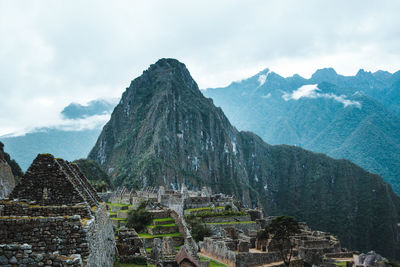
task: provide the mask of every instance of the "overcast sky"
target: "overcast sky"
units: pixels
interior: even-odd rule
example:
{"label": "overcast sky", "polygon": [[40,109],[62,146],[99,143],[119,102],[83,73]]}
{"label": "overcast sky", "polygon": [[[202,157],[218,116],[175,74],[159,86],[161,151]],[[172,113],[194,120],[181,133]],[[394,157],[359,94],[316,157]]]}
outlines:
{"label": "overcast sky", "polygon": [[[151,64],[161,57],[172,57],[184,62],[201,88],[225,86],[231,82],[248,77],[267,67],[284,76],[290,76],[295,73],[308,77],[318,68],[333,67],[341,74],[354,75],[360,67],[370,71],[381,69],[393,72],[400,69],[400,1],[323,1],[281,1],[256,0],[238,1],[231,0],[173,1],[81,1],[34,1],[0,0],[0,135],[16,132],[21,133],[36,127],[56,125],[79,127],[88,122],[61,121],[59,112],[72,101],[82,103],[99,98],[118,98],[132,80]],[[90,126],[105,122],[106,117],[91,118]]]}

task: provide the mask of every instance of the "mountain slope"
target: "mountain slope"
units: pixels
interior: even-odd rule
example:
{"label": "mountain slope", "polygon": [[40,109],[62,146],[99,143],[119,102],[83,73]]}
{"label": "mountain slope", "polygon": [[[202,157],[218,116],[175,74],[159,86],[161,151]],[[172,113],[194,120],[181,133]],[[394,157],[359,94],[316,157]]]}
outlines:
{"label": "mountain slope", "polygon": [[298,219],[307,221],[310,226],[335,233],[342,239],[345,246],[362,250],[374,249],[388,256],[395,256],[399,251],[398,228],[400,205],[400,199],[379,176],[365,171],[347,160],[337,160],[296,147],[283,145],[273,146],[264,143],[261,138],[250,132],[239,132],[230,123],[220,108],[214,106],[212,100],[204,97],[184,65],[176,60],[170,59],[161,59],[133,81],[125,92],[99,137],[95,146],[89,154],[89,159],[96,160],[111,175],[113,184],[139,187],[163,185],[177,189],[183,181],[190,188],[200,188],[204,185],[210,186],[216,192],[234,194],[245,203],[252,207],[261,202],[268,215],[284,214],[295,215]]}
{"label": "mountain slope", "polygon": [[14,175],[13,175],[11,166],[9,164],[6,159],[8,155],[8,154],[4,152],[4,146],[0,141],[0,199],[5,198],[10,194],[15,185]]}
{"label": "mountain slope", "polygon": [[[400,194],[400,117],[394,113],[386,106],[377,100],[390,93],[388,88],[396,81],[396,74],[380,72],[373,74],[360,71],[355,77],[347,77],[339,75],[332,69],[325,69],[317,71],[309,80],[296,76],[284,78],[272,72],[267,69],[248,79],[240,82],[236,82],[224,88],[208,89],[203,92],[205,96],[210,97],[215,101],[216,105],[222,107],[228,118],[240,129],[253,131],[260,136],[267,142],[273,144],[287,144],[296,145],[317,152],[325,153],[336,158],[347,158],[372,172],[380,174],[385,180],[391,184],[396,192]],[[258,79],[268,74],[262,85]]]}
{"label": "mountain slope", "polygon": [[0,139],[6,146],[8,150],[18,162],[23,170],[27,170],[27,169],[36,157],[38,153],[50,153],[71,161],[87,156],[101,131],[99,128],[93,129],[86,129],[78,131],[70,131],[46,128],[41,131],[30,133],[22,136],[8,137],[4,137]]}

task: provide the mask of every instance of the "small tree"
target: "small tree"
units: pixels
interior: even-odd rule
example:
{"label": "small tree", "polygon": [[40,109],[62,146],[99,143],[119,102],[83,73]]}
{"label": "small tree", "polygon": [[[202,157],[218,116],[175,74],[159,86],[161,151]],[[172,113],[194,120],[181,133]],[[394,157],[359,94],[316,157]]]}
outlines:
{"label": "small tree", "polygon": [[147,203],[145,202],[141,202],[137,208],[133,210],[131,210],[128,214],[127,223],[127,227],[134,228],[138,233],[144,230],[146,226],[150,224],[152,220],[152,216],[151,213],[146,210]]}
{"label": "small tree", "polygon": [[205,240],[204,239],[204,237],[207,237],[212,235],[212,231],[211,228],[197,218],[194,218],[188,221],[188,222],[191,228],[191,234],[193,238],[194,238],[196,242]]}
{"label": "small tree", "polygon": [[294,245],[290,237],[300,232],[300,228],[298,223],[294,217],[286,216],[277,216],[266,226],[265,231],[268,237],[272,239],[276,244],[279,251],[282,259],[286,266],[289,266],[292,256]]}

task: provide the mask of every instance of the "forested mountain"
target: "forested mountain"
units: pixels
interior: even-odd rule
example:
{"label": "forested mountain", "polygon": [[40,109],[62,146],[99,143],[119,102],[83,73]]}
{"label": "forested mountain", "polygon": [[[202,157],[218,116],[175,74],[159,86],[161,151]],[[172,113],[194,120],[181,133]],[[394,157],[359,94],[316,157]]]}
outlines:
{"label": "forested mountain", "polygon": [[288,78],[284,78],[267,69],[250,78],[234,83],[224,88],[208,89],[203,91],[204,95],[213,99],[215,104],[221,107],[231,122],[241,130],[253,131],[269,144],[287,144],[299,146],[313,151],[325,153],[335,158],[346,158],[358,164],[367,170],[378,174],[391,184],[396,192],[400,194],[400,119],[399,115],[400,91],[400,72],[393,74],[381,71],[371,73],[360,70],[356,76],[345,76],[339,75],[332,69],[326,69],[318,70],[309,80],[296,75]]}

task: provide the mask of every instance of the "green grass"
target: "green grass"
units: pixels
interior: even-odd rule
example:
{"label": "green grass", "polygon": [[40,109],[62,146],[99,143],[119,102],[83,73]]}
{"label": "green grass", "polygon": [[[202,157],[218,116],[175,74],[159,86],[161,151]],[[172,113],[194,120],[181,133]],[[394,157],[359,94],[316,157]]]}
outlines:
{"label": "green grass", "polygon": [[115,262],[114,267],[145,267],[150,265],[141,265],[126,263],[116,263]]}
{"label": "green grass", "polygon": [[125,207],[132,207],[132,205],[119,203],[113,203],[107,202],[106,204],[109,206]]}
{"label": "green grass", "polygon": [[[179,251],[182,246],[176,246],[174,247],[176,251]],[[146,252],[151,252],[152,251],[152,247],[148,248],[145,248]]]}
{"label": "green grass", "polygon": [[253,221],[235,221],[233,222],[219,222],[211,223],[207,223],[205,224],[216,225],[232,224],[242,224],[257,223]]}
{"label": "green grass", "polygon": [[166,218],[162,218],[152,220],[155,222],[161,222],[170,221],[174,221],[174,219],[170,217]]}
{"label": "green grass", "polygon": [[200,259],[203,261],[209,261],[210,263],[210,267],[226,267],[228,266],[218,261],[208,258],[209,257],[200,256]]}
{"label": "green grass", "polygon": [[150,225],[146,227],[151,228],[154,229],[152,228],[165,227],[169,227],[178,226],[174,223],[169,224],[157,225]]}
{"label": "green grass", "polygon": [[178,232],[177,233],[163,234],[153,235],[146,233],[138,233],[139,237],[148,239],[149,238],[167,237],[169,236],[170,237],[178,237],[182,236],[182,234]]}
{"label": "green grass", "polygon": [[335,263],[335,265],[345,267],[346,266],[346,262],[344,261],[340,261],[342,262]]}
{"label": "green grass", "polygon": [[126,221],[126,219],[124,218],[110,218],[110,220],[124,221]]}
{"label": "green grass", "polygon": [[[189,212],[193,211],[197,211],[208,210],[212,210],[212,208],[210,207],[203,207],[201,208],[185,209],[185,211],[191,211]],[[224,207],[215,207],[215,209],[224,209]]]}
{"label": "green grass", "polygon": [[144,265],[139,264],[127,263],[121,263],[118,261],[116,261],[113,266],[114,267],[140,267],[155,266],[153,265],[146,264]]}
{"label": "green grass", "polygon": [[109,211],[109,215],[116,215],[118,213],[116,212]]}

